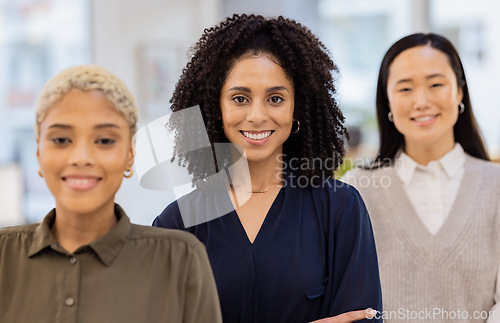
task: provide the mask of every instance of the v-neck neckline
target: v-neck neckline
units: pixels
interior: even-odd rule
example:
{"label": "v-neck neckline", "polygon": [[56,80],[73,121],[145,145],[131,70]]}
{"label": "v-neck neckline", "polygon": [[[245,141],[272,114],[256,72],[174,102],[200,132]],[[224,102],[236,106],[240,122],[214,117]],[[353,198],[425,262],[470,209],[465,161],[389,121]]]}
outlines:
{"label": "v-neck neckline", "polygon": [[285,190],[285,185],[283,185],[276,196],[267,212],[263,221],[252,243],[242,223],[236,210],[235,209],[232,211],[232,215],[235,219],[236,224],[240,232],[244,237],[246,243],[253,247],[258,241],[262,239],[261,236],[265,233],[263,233],[268,223],[276,212],[276,208],[281,204],[283,204],[279,202],[285,198],[281,196],[283,195]]}
{"label": "v-neck neckline", "polygon": [[414,250],[421,256],[436,261],[446,255],[451,256],[446,250],[456,244],[457,240],[464,230],[468,227],[468,223],[472,219],[466,215],[471,214],[479,190],[474,194],[467,193],[467,187],[478,187],[480,179],[473,175],[473,171],[469,168],[470,164],[466,158],[466,165],[464,169],[464,174],[458,191],[449,213],[440,229],[435,235],[431,234],[420,218],[417,214],[394,168],[389,168],[387,173],[396,189],[388,190],[384,190],[384,195],[388,208],[387,216],[392,217],[391,221],[400,228],[396,231],[403,238],[409,242]]}

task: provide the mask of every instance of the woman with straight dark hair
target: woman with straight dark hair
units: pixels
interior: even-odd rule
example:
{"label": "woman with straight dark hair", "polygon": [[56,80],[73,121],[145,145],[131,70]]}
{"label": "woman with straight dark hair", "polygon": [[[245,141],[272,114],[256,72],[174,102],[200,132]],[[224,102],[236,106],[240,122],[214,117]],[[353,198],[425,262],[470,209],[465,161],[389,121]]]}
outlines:
{"label": "woman with straight dark hair", "polygon": [[431,316],[417,316],[417,320],[434,320],[442,322],[472,321],[483,322],[492,317],[488,311],[494,310],[500,297],[500,290],[497,286],[500,262],[500,225],[498,197],[500,193],[500,166],[491,163],[474,116],[463,66],[456,50],[448,40],[440,35],[416,33],[405,37],[393,44],[384,56],[379,73],[376,103],[380,137],[379,152],[371,165],[348,172],[342,180],[354,185],[361,193],[372,219],[379,260],[385,320],[389,322],[416,320],[412,313],[430,313]]}

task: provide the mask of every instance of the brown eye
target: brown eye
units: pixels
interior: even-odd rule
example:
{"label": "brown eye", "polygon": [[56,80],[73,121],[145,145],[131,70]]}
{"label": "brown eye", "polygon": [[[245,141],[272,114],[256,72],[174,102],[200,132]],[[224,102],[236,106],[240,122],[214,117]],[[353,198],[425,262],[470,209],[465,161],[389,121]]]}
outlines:
{"label": "brown eye", "polygon": [[232,98],[233,101],[239,104],[245,103],[248,100],[245,97],[241,96],[236,96]]}
{"label": "brown eye", "polygon": [[96,143],[102,145],[111,145],[115,143],[116,141],[116,140],[109,138],[101,138],[97,140]]}
{"label": "brown eye", "polygon": [[278,96],[272,96],[269,100],[272,102],[270,103],[277,104],[278,104],[282,102],[283,101],[285,100],[282,97]]}
{"label": "brown eye", "polygon": [[71,140],[68,138],[62,137],[58,137],[56,138],[52,138],[51,140],[55,145],[60,146],[62,146],[71,143]]}

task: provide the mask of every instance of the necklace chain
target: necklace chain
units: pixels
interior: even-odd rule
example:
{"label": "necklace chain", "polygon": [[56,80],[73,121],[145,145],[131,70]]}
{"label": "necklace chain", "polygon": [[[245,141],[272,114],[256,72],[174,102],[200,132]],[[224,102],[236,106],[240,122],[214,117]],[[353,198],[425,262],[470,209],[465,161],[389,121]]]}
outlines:
{"label": "necklace chain", "polygon": [[255,191],[246,189],[244,186],[236,186],[232,184],[230,185],[233,187],[239,187],[243,188],[246,192],[251,193],[265,193],[272,189],[273,188],[279,186],[283,185],[281,184],[275,184],[263,190],[259,190]]}

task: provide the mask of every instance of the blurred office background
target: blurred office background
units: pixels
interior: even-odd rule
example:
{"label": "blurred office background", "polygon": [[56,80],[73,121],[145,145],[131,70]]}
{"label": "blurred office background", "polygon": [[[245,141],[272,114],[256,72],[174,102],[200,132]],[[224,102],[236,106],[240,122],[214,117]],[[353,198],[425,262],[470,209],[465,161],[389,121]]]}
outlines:
{"label": "blurred office background", "polygon": [[[341,70],[339,82],[339,99],[346,118],[346,125],[359,135],[359,145],[356,152],[357,157],[370,159],[374,156],[378,143],[375,115],[375,91],[378,68],[383,55],[390,45],[404,35],[419,31],[440,33],[451,39],[461,54],[468,78],[474,109],[491,155],[497,159],[500,155],[500,110],[497,106],[498,92],[500,85],[500,41],[496,35],[500,34],[500,2],[492,0],[204,0],[0,0],[0,226],[37,222],[54,206],[54,201],[44,183],[37,173],[36,144],[33,133],[34,115],[34,100],[45,82],[65,67],[76,64],[95,63],[103,66],[122,78],[136,95],[141,111],[140,127],[168,113],[169,99],[176,81],[188,59],[188,50],[206,28],[234,13],[261,13],[265,15],[284,15],[305,24],[327,45]],[[141,187],[136,176],[130,179],[125,179],[116,199],[126,210],[134,223],[150,224],[156,215],[175,198],[173,192],[148,190]]]}

